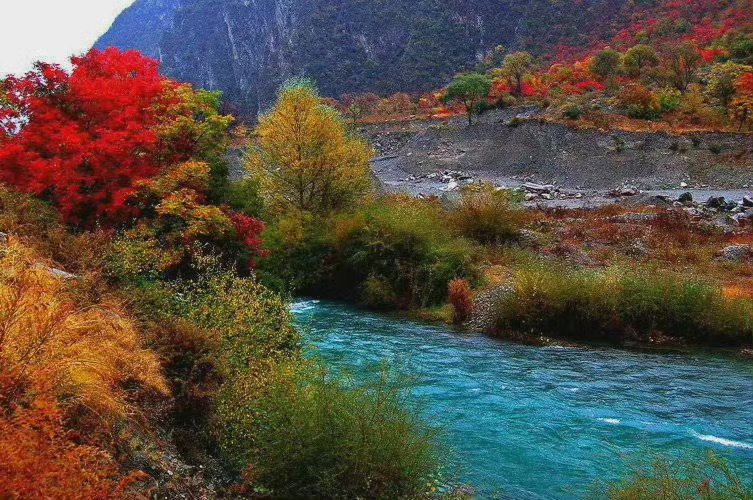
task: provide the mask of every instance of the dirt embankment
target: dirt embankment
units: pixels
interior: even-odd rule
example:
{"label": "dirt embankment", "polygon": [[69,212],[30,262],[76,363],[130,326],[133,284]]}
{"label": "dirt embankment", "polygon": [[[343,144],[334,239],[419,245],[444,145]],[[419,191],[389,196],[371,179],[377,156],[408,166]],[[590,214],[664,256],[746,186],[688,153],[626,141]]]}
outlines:
{"label": "dirt embankment", "polygon": [[487,114],[474,125],[466,127],[461,119],[369,125],[360,128],[360,132],[374,144],[379,154],[373,164],[376,174],[388,188],[417,192],[448,191],[441,183],[441,176],[425,176],[438,172],[463,172],[467,178],[483,179],[508,186],[531,181],[584,191],[604,191],[630,184],[644,190],[690,189],[739,190],[753,186],[753,142],[750,135],[726,133],[704,133],[682,134],[612,131],[572,128],[565,125],[537,120],[530,110],[508,110]]}

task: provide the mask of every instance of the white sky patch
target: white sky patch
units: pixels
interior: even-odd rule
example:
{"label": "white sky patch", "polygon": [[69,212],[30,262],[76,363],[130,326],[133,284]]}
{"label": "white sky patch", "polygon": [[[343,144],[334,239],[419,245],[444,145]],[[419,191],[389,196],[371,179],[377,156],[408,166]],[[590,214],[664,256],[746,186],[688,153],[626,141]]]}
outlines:
{"label": "white sky patch", "polygon": [[21,74],[31,69],[34,62],[38,60],[62,64],[66,64],[70,56],[80,54],[88,50],[94,43],[110,26],[120,12],[134,2],[134,0],[0,0],[0,78],[10,73]]}

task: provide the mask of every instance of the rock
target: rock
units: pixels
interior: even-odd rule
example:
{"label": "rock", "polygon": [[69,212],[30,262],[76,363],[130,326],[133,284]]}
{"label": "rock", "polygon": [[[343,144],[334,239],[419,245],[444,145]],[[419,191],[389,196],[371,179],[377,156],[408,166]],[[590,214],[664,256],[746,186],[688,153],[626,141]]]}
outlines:
{"label": "rock", "polygon": [[554,185],[546,185],[538,184],[530,182],[525,182],[522,186],[525,190],[530,191],[541,193],[546,193],[550,192],[554,189]]}
{"label": "rock", "polygon": [[2,232],[0,232],[0,243],[7,243],[8,241],[8,236],[6,233]]}
{"label": "rock", "polygon": [[737,244],[728,246],[721,250],[720,255],[721,258],[731,261],[742,261],[753,257],[753,246],[748,244]]}
{"label": "rock", "polygon": [[742,200],[742,206],[747,207],[753,207],[753,198],[752,198],[749,196],[744,196]]}
{"label": "rock", "polygon": [[678,201],[685,204],[686,203],[691,203],[693,202],[693,198],[691,193],[690,192],[686,192],[684,193],[683,193],[679,196]]}
{"label": "rock", "polygon": [[744,212],[738,213],[734,215],[730,216],[731,221],[740,225],[743,225],[750,222],[753,217],[753,211],[749,209]]}
{"label": "rock", "polygon": [[686,182],[682,182],[679,184],[680,188],[684,188],[683,189],[688,187],[688,184]]}
{"label": "rock", "polygon": [[526,193],[524,197],[525,202],[526,201],[530,201],[534,200],[539,196],[533,193]]}
{"label": "rock", "polygon": [[543,199],[550,200],[552,199],[552,195],[548,193],[543,193],[541,196]]}
{"label": "rock", "polygon": [[705,204],[707,207],[714,208],[720,208],[724,206],[726,202],[724,197],[715,197],[711,196],[713,197],[709,197]]}
{"label": "rock", "polygon": [[619,188],[613,190],[608,193],[608,195],[613,197],[634,196],[640,194],[640,190],[636,187],[631,185],[626,185]]}

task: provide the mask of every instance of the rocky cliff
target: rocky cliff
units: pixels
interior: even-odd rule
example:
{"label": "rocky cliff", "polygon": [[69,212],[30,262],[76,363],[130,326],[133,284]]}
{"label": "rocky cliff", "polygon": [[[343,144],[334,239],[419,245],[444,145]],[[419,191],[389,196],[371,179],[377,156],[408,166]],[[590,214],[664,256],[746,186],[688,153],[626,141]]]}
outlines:
{"label": "rocky cliff", "polygon": [[582,45],[609,32],[628,0],[582,0],[575,2],[556,0],[138,0],[117,18],[111,29],[97,42],[96,47],[114,46],[137,49],[161,61],[163,72],[170,76],[210,89],[222,90],[241,113],[253,115],[270,103],[280,83],[290,76],[311,76],[324,94],[334,96],[347,92],[373,91],[384,94],[400,91],[419,91],[432,89],[445,83],[455,72],[478,61],[495,45],[542,51],[560,43]]}

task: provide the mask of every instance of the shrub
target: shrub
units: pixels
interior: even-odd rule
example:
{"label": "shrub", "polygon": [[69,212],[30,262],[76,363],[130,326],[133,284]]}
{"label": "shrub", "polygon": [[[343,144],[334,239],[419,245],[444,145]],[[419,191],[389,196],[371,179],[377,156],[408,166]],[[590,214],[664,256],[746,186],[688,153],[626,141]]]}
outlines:
{"label": "shrub", "polygon": [[361,302],[364,306],[374,309],[389,309],[399,302],[397,296],[390,283],[385,277],[374,274],[370,274],[362,285]]}
{"label": "shrub", "polygon": [[675,111],[680,107],[682,100],[682,94],[675,89],[663,89],[658,92],[658,96],[661,112],[662,113],[667,113]]}
{"label": "shrub", "polygon": [[637,84],[632,84],[626,86],[621,89],[617,96],[617,101],[619,105],[627,110],[629,116],[634,118],[649,119],[653,119],[659,116],[661,109],[661,105],[658,97],[653,92],[643,85]]}
{"label": "shrub", "polygon": [[248,409],[260,416],[251,423],[253,440],[243,442],[248,448],[250,466],[246,474],[251,482],[268,490],[276,497],[359,498],[404,498],[422,495],[430,489],[439,472],[439,460],[435,454],[433,432],[421,426],[413,412],[406,409],[401,393],[385,375],[375,384],[363,385],[352,381],[344,382],[330,376],[318,365],[309,363],[301,366],[279,365],[270,376],[271,381],[261,395]]}
{"label": "shrub", "polygon": [[672,499],[729,499],[733,498],[746,499],[753,497],[750,484],[746,484],[742,474],[730,466],[724,458],[710,453],[706,460],[661,457],[656,457],[651,461],[646,461],[635,466],[629,475],[613,483],[600,488],[596,496],[616,500],[647,500],[659,498]]}
{"label": "shrub", "polygon": [[753,320],[749,301],[725,298],[720,289],[701,281],[682,280],[665,273],[649,273],[633,272],[629,274],[614,269],[606,272],[588,271],[575,271],[559,268],[533,266],[518,272],[513,281],[514,293],[503,295],[496,307],[498,331],[528,332],[570,338],[617,341],[633,337],[647,339],[658,333],[699,343],[736,346],[750,345]]}
{"label": "shrub", "polygon": [[524,213],[511,191],[507,190],[497,190],[493,184],[472,184],[463,189],[459,203],[449,212],[449,218],[451,223],[461,235],[486,244],[497,244],[514,239],[517,235],[523,221]]}
{"label": "shrub", "polygon": [[95,447],[76,444],[72,438],[72,433],[63,427],[63,413],[54,402],[37,399],[28,407],[20,407],[7,414],[0,412],[0,498],[120,498],[126,496],[124,490],[128,484],[127,478],[123,478],[116,463],[109,454]]}
{"label": "shrub", "polygon": [[584,113],[583,109],[577,105],[568,105],[563,108],[562,112],[562,116],[568,119],[575,120],[581,117]]}
{"label": "shrub", "polygon": [[[365,205],[355,213],[344,214],[338,220],[349,222],[343,226],[348,228],[330,237],[330,243],[333,247],[332,260],[335,261],[332,288],[343,290],[358,290],[370,275],[378,276],[389,283],[395,297],[394,307],[402,308],[427,307],[445,301],[448,282],[456,277],[475,278],[474,249],[466,240],[454,236],[450,227],[446,224],[444,211],[437,201],[419,200],[402,196],[383,198]],[[337,222],[334,227],[342,227],[343,222]]]}
{"label": "shrub", "polygon": [[449,282],[448,287],[448,297],[453,309],[453,322],[459,324],[467,320],[470,316],[472,312],[474,304],[470,284],[467,279],[457,278]]}

